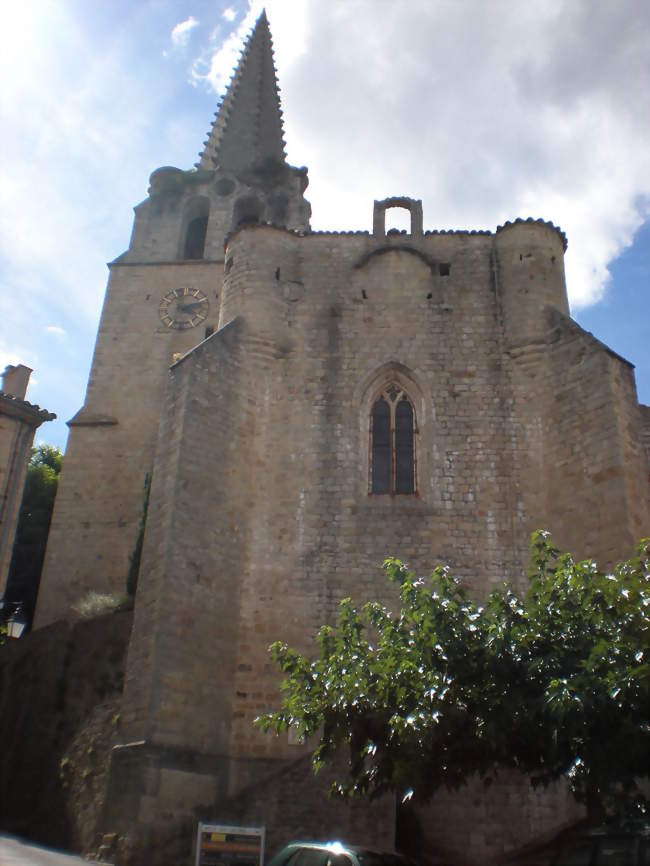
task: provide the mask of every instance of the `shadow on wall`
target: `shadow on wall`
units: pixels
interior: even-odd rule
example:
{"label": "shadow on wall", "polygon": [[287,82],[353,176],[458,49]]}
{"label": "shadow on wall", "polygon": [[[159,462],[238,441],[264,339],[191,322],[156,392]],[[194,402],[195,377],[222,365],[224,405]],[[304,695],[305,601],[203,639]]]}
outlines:
{"label": "shadow on wall", "polygon": [[[118,702],[121,694],[125,656],[132,618],[129,610],[71,624],[60,622],[0,646],[0,829],[51,846],[81,851],[94,832],[97,808],[94,788],[99,787],[107,766],[113,729]],[[85,731],[89,719],[94,727],[89,733]],[[83,744],[83,762],[80,757],[79,743]]]}

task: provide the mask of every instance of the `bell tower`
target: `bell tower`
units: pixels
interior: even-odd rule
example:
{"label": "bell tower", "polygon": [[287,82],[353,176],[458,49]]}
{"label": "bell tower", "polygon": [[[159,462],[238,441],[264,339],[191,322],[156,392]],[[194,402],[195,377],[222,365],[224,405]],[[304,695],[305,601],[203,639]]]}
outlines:
{"label": "bell tower", "polygon": [[53,518],[35,620],[37,628],[64,617],[88,591],[124,593],[130,558],[135,547],[147,476],[151,473],[168,370],[173,361],[196,346],[218,328],[224,267],[224,240],[229,232],[243,223],[268,222],[294,229],[309,230],[310,205],[303,195],[308,183],[306,168],[296,168],[286,163],[282,118],[269,24],[263,11],[249,37],[196,164],[190,171],[164,165],[151,174],[147,198],[135,207],[135,219],[129,248],[109,265],[109,278],[84,405],[68,423],[71,431]]}

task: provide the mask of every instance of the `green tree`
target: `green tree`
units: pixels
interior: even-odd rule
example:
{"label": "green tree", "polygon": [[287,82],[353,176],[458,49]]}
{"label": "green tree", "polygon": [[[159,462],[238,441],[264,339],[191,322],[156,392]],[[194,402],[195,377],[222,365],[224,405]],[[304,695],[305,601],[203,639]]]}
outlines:
{"label": "green tree", "polygon": [[26,620],[30,625],[34,612],[50,523],[63,457],[59,449],[50,445],[42,444],[32,449],[32,455],[28,466],[5,597],[5,601],[11,603],[21,603]]}
{"label": "green tree", "polygon": [[576,562],[568,555],[560,555],[543,531],[533,534],[529,590],[521,595],[506,585],[491,593],[483,606],[473,601],[446,568],[437,567],[427,581],[416,578],[399,560],[388,559],[384,565],[389,579],[399,586],[401,605],[396,615],[376,602],[357,608],[349,598],[342,602],[336,627],[324,626],[318,631],[316,657],[312,659],[278,642],[270,650],[284,675],[281,709],[258,718],[257,725],[268,731],[294,727],[299,735],[317,743],[312,760],[317,771],[343,745],[349,750],[348,776],[335,782],[335,791],[343,795],[397,793],[403,798],[429,799],[439,787],[457,788],[474,774],[490,779],[500,767],[517,767],[539,785],[565,776],[575,797],[587,804],[591,817],[643,805],[635,777],[646,770],[650,743],[650,546],[642,541],[636,556],[609,573],[600,572],[594,562]]}

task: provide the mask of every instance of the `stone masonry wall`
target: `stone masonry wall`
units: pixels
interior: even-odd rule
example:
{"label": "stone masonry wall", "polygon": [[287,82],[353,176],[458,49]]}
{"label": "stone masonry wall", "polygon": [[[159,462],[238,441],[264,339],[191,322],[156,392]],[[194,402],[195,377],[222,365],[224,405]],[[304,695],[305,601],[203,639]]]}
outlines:
{"label": "stone masonry wall", "polygon": [[646,458],[650,466],[648,439],[648,429],[646,423],[648,407],[639,404],[638,400],[633,366],[610,351],[612,391],[619,407],[617,422],[620,434],[620,457],[624,470],[623,474],[627,497],[627,512],[629,516],[629,524],[634,544],[641,538],[650,536],[650,476],[646,477]]}
{"label": "stone masonry wall", "polygon": [[[84,406],[70,422],[71,432],[51,526],[35,623],[39,627],[63,617],[86,591],[123,592],[129,557],[133,551],[142,504],[144,479],[152,466],[168,369],[174,358],[194,348],[218,322],[223,267],[223,243],[241,203],[255,195],[263,202],[283,201],[285,223],[296,228],[308,229],[309,206],[303,197],[307,171],[283,165],[270,174],[252,168],[239,176],[226,172],[185,172],[167,166],[151,174],[150,197],[135,208],[135,221],[129,249],[112,264]],[[178,287],[198,288],[207,296],[210,306],[209,317],[196,328],[168,328],[159,318],[159,303],[165,294]],[[203,259],[184,260],[185,231],[198,202],[209,214]]]}
{"label": "stone masonry wall", "polygon": [[[515,568],[497,524],[487,527],[486,513],[508,513],[501,487],[508,480],[507,459],[500,448],[504,406],[500,398],[494,303],[490,288],[490,239],[470,239],[442,238],[440,256],[452,261],[452,277],[459,291],[455,319],[445,300],[448,287],[423,259],[400,249],[353,268],[373,247],[372,240],[295,235],[262,228],[237,235],[230,247],[220,331],[173,369],[156,462],[123,709],[123,742],[144,740],[168,751],[159,760],[169,766],[180,760],[172,751],[186,748],[204,756],[204,768],[211,767],[213,790],[234,794],[269,772],[274,761],[299,758],[304,749],[253,731],[252,718],[277,700],[278,677],[267,656],[268,643],[280,637],[307,650],[317,625],[332,618],[343,595],[390,598],[379,565],[389,552],[408,556],[415,568],[430,569],[440,557],[477,579],[485,564],[496,579]],[[417,496],[374,499],[367,492],[367,415],[387,361],[417,401],[421,490]],[[176,818],[184,821],[210,792],[188,765],[195,802],[179,789]],[[135,807],[144,816],[157,808],[146,793]],[[231,759],[227,774],[220,769],[219,756]],[[473,282],[486,286],[486,292],[468,293]],[[478,543],[467,538],[477,524]],[[233,310],[231,292],[241,305]]]}
{"label": "stone masonry wall", "polygon": [[[394,603],[379,566],[388,554],[403,556],[416,571],[427,572],[440,561],[449,564],[478,595],[505,578],[517,579],[524,569],[527,541],[516,532],[517,508],[509,412],[509,383],[502,366],[500,320],[493,282],[493,239],[485,236],[431,236],[407,242],[424,252],[422,257],[404,249],[401,236],[380,245],[371,237],[294,236],[261,227],[233,237],[226,256],[232,263],[223,289],[222,320],[238,314],[264,347],[264,359],[251,337],[245,347],[248,370],[256,370],[251,386],[256,395],[254,454],[257,491],[246,514],[253,542],[242,578],[231,754],[290,757],[298,747],[267,739],[250,724],[260,710],[278,700],[276,671],[269,669],[267,646],[277,638],[307,650],[318,625],[333,620],[341,597],[351,595],[360,602],[372,597]],[[403,383],[417,406],[417,496],[373,496],[368,494],[368,417],[377,390],[393,378]],[[305,292],[297,301],[286,300],[284,269],[292,266],[291,284],[302,283]],[[440,276],[439,262],[450,263],[450,276]]]}
{"label": "stone masonry wall", "polygon": [[[254,730],[253,717],[279,700],[277,671],[268,663],[267,646],[277,638],[308,651],[317,626],[334,618],[341,598],[396,600],[383,579],[380,562],[389,554],[403,555],[418,572],[447,561],[479,595],[492,583],[521,573],[522,550],[513,545],[511,443],[508,434],[509,392],[501,361],[500,320],[493,279],[493,239],[488,236],[429,236],[408,250],[402,238],[380,242],[368,236],[297,235],[263,226],[235,234],[228,246],[219,331],[173,368],[159,441],[123,709],[123,742],[142,740],[158,751],[151,773],[183,772],[176,808],[167,796],[163,812],[183,821],[221,792],[235,795],[269,774],[278,761],[295,760],[305,749]],[[393,380],[408,390],[417,414],[418,491],[411,497],[368,495],[368,417],[376,392]],[[143,819],[161,820],[161,796],[145,793],[133,805]],[[178,750],[203,756],[201,760],[180,757]]]}
{"label": "stone masonry wall", "polygon": [[[262,225],[235,232],[228,242],[218,331],[172,368],[160,431],[123,708],[122,744],[114,755],[113,791],[130,790],[128,803],[107,813],[107,829],[140,828],[188,826],[201,809],[215,810],[301,757],[306,748],[255,730],[253,718],[279,701],[278,673],[269,662],[267,646],[277,638],[308,652],[318,625],[333,621],[343,596],[396,603],[380,566],[387,554],[402,556],[417,572],[427,572],[440,561],[450,565],[477,597],[505,578],[521,584],[527,563],[527,532],[540,525],[552,528],[561,544],[608,559],[644,518],[642,505],[634,509],[633,494],[641,490],[640,440],[629,368],[567,319],[561,236],[547,225],[522,223],[494,236],[453,234],[376,238],[366,235],[297,234]],[[408,392],[416,411],[417,493],[405,497],[369,494],[369,414],[375,397],[391,382]],[[530,840],[535,823],[549,830],[564,808],[560,794],[532,805],[530,827],[515,839],[507,831],[475,832],[472,857],[492,856]],[[460,859],[467,841],[459,831],[447,842]],[[434,808],[429,818],[438,824],[445,818]],[[504,801],[517,802],[515,783]]]}
{"label": "stone masonry wall", "polygon": [[[115,762],[116,752],[113,752],[112,783],[120,786],[104,816],[105,826],[118,831],[116,843],[120,866],[164,866],[171,863],[186,866],[194,862],[193,848],[198,822],[266,827],[265,859],[266,863],[284,844],[297,839],[343,839],[378,850],[393,849],[395,831],[395,800],[388,796],[372,803],[360,800],[348,803],[327,796],[332,777],[324,771],[315,778],[308,755],[280,767],[233,797],[219,797],[214,794],[201,805],[191,805],[200,786],[208,794],[206,785],[201,786],[198,761],[191,771],[189,763],[170,767],[170,755],[142,747],[140,756],[131,753],[130,760]],[[143,820],[142,810],[120,825],[118,812],[138,808],[137,790],[143,781],[139,766],[144,766],[148,791],[156,795],[158,809]],[[181,803],[185,812],[178,812]],[[204,772],[203,782],[209,778]]]}
{"label": "stone masonry wall", "polygon": [[[238,539],[238,509],[236,467],[230,464],[238,437],[240,397],[237,385],[240,349],[237,342],[238,329],[235,322],[212,337],[172,369],[168,407],[161,427],[137,600],[134,633],[129,655],[123,717],[125,736],[131,739],[145,738],[213,753],[228,736],[233,644],[237,621],[237,578],[242,559]],[[201,382],[201,387],[191,391],[186,384],[193,372]]]}
{"label": "stone masonry wall", "polygon": [[648,462],[649,476],[650,481],[650,406],[640,404],[639,409],[641,415],[642,429],[641,435]]}
{"label": "stone masonry wall", "polygon": [[222,263],[198,263],[155,266],[112,267],[84,408],[72,420],[66,457],[55,504],[36,615],[37,628],[67,615],[70,609],[90,588],[102,592],[124,592],[129,559],[135,544],[143,499],[143,486],[146,473],[151,471],[167,372],[175,354],[189,351],[203,336],[203,329],[172,330],[161,323],[158,312],[161,297],[173,288],[187,285],[203,290],[210,300],[212,314],[205,324],[216,323],[217,289],[222,269]]}
{"label": "stone masonry wall", "polygon": [[[234,321],[171,369],[167,406],[161,425],[137,598],[133,638],[129,651],[119,748],[114,751],[104,828],[148,849],[160,839],[179,838],[179,828],[192,826],[197,808],[209,808],[227,795],[228,757],[238,616],[239,576],[245,560],[245,523],[240,519],[241,497],[251,495],[237,453],[245,454],[247,401],[240,384],[240,329]],[[194,376],[198,386],[194,389],[188,386]],[[129,790],[126,801],[120,792]]]}
{"label": "stone masonry wall", "polygon": [[247,826],[263,826],[267,827],[266,842],[266,861],[285,844],[296,839],[353,840],[355,844],[379,851],[389,851],[394,849],[396,806],[394,796],[385,796],[374,802],[359,800],[345,801],[327,796],[333,776],[325,770],[314,776],[309,755],[286,765],[218,806],[204,816],[208,822],[217,814],[221,821]]}
{"label": "stone masonry wall", "polygon": [[4,596],[9,570],[22,497],[26,473],[35,431],[35,427],[18,418],[0,412],[0,598]]}
{"label": "stone masonry wall", "polygon": [[562,783],[555,783],[546,788],[533,788],[527,779],[513,771],[502,771],[487,784],[475,778],[458,791],[450,792],[443,790],[436,793],[430,804],[416,809],[422,836],[420,844],[423,851],[437,850],[442,861],[463,866],[475,863],[500,863],[505,855],[520,850],[533,843],[539,843],[551,838],[562,829],[573,825],[584,817],[584,809],[578,805]]}
{"label": "stone masonry wall", "polygon": [[548,310],[545,339],[533,345],[509,350],[508,366],[513,388],[517,449],[514,455],[520,467],[521,493],[525,516],[521,533],[526,536],[536,527],[550,530],[556,545],[580,558],[593,557],[604,568],[631,554],[639,538],[648,531],[648,511],[640,421],[632,367],[562,314]]}

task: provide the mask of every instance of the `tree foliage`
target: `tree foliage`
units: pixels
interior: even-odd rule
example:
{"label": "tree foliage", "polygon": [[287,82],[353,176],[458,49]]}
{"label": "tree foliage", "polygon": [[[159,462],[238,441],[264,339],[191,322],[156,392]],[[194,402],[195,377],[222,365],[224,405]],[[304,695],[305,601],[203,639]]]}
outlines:
{"label": "tree foliage", "polygon": [[27,470],[23,495],[5,596],[7,602],[21,604],[23,613],[30,624],[34,612],[51,518],[63,457],[59,448],[46,444],[41,444],[32,449],[32,455]]}
{"label": "tree foliage", "polygon": [[612,573],[601,572],[593,561],[577,562],[555,550],[546,532],[533,534],[529,589],[522,595],[506,585],[493,591],[483,605],[475,603],[445,567],[437,567],[427,581],[416,578],[399,559],[385,560],[387,578],[399,587],[401,605],[397,614],[373,601],[358,609],[349,598],[342,601],[336,627],[322,626],[318,633],[316,658],[310,658],[278,642],[270,650],[284,675],[281,709],[258,718],[257,724],[267,731],[295,728],[300,737],[318,742],[312,758],[317,770],[344,744],[349,750],[348,776],[334,783],[341,795],[397,793],[427,800],[439,787],[457,788],[475,773],[489,780],[499,768],[519,768],[537,786],[565,776],[576,799],[586,803],[594,819],[604,812],[644,807],[636,776],[648,772],[647,756],[650,752],[650,542],[641,542],[635,557],[619,564]]}

